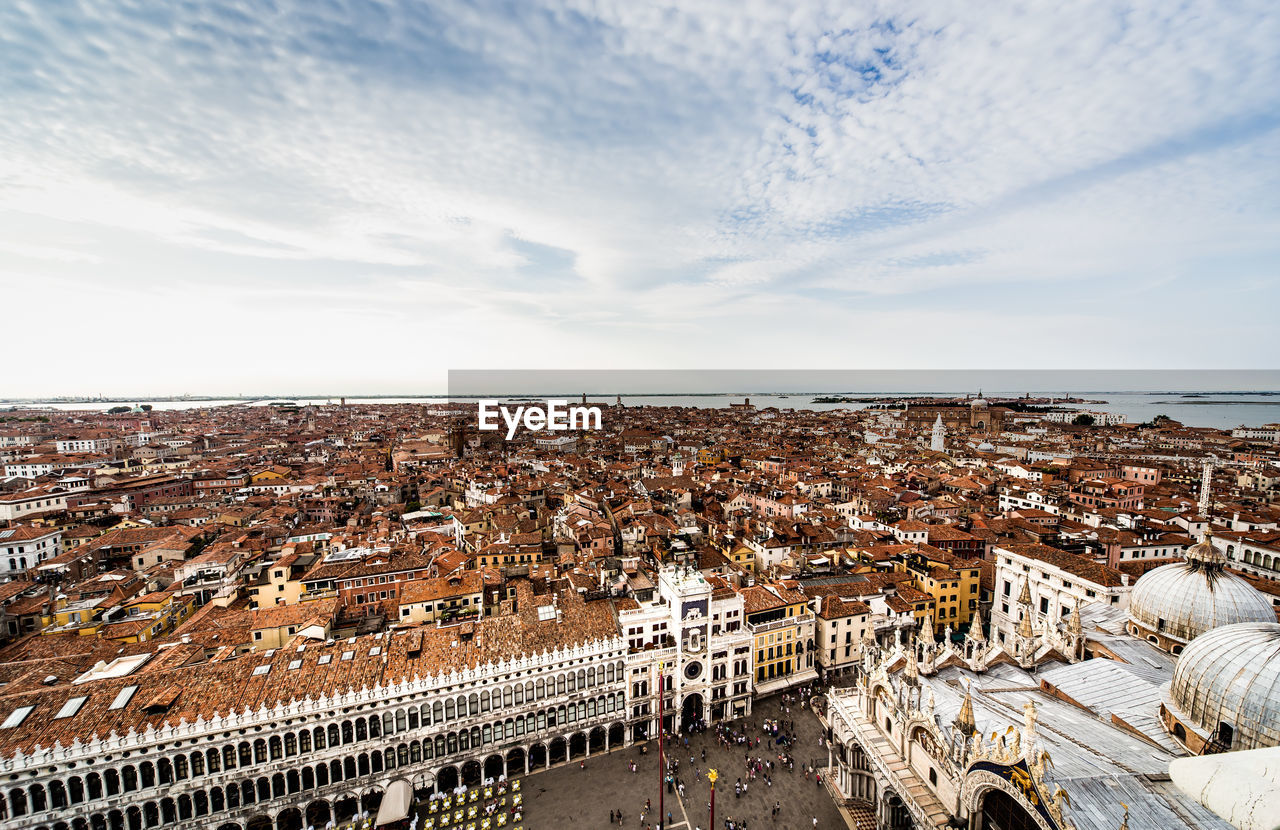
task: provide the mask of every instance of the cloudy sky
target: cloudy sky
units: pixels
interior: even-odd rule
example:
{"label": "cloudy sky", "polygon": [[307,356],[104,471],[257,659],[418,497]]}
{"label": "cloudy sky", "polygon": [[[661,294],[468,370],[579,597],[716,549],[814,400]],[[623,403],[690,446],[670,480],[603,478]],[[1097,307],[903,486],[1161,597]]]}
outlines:
{"label": "cloudy sky", "polygon": [[10,337],[0,394],[439,392],[448,368],[1275,367],[1280,350],[1280,15],[1272,0],[1039,3],[763,2],[292,0],[201,2],[11,0],[0,5],[0,292]]}

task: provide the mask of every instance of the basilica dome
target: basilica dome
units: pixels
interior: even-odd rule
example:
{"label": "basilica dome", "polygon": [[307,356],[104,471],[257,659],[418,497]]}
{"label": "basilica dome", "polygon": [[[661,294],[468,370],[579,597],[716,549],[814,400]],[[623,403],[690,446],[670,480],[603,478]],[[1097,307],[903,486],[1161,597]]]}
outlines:
{"label": "basilica dome", "polygon": [[1177,654],[1191,641],[1207,631],[1221,626],[1247,622],[1276,622],[1276,616],[1269,599],[1245,580],[1224,570],[1225,558],[1213,548],[1210,534],[1206,534],[1205,539],[1188,550],[1184,561],[1165,565],[1148,572],[1138,579],[1131,593],[1128,612],[1130,633],[1153,642],[1159,647]]}
{"label": "basilica dome", "polygon": [[1220,750],[1239,750],[1280,745],[1280,623],[1249,622],[1219,627],[1199,637],[1186,648],[1176,665],[1166,706],[1167,722],[1173,724],[1174,735],[1187,744],[1188,729]]}

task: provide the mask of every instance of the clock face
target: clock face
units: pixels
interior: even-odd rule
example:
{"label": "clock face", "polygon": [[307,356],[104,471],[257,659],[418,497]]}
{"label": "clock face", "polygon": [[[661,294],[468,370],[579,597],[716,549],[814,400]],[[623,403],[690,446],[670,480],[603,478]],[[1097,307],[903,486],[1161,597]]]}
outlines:
{"label": "clock face", "polygon": [[698,661],[687,663],[684,672],[688,679],[693,680],[700,676],[702,670],[702,666]]}

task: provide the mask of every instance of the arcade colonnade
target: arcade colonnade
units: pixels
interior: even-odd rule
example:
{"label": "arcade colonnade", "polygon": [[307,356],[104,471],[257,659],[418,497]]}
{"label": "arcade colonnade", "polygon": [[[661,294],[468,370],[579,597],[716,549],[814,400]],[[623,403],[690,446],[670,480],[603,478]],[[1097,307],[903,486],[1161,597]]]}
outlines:
{"label": "arcade colonnade", "polygon": [[623,662],[615,650],[579,667],[551,666],[536,679],[513,673],[509,681],[451,688],[449,694],[414,694],[404,687],[392,687],[382,701],[377,689],[343,696],[309,712],[270,710],[174,728],[66,748],[0,762],[0,830],[143,830],[169,826],[256,830],[297,830],[344,818],[379,801],[386,786],[398,777],[410,781],[420,793],[479,782],[484,778],[517,775],[627,744]]}

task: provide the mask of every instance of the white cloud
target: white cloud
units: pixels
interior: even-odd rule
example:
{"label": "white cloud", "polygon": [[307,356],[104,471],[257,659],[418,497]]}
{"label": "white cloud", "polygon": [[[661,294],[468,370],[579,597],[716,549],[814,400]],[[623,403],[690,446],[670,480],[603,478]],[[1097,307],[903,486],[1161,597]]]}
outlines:
{"label": "white cloud", "polygon": [[[667,3],[626,1],[381,3],[361,8],[288,0],[271,6],[226,2],[187,7],[102,4],[55,16],[42,3],[17,3],[0,14],[0,216],[0,296],[39,302],[54,281],[74,292],[93,286],[98,313],[184,315],[186,331],[241,326],[256,333],[233,367],[202,359],[200,381],[226,389],[270,386],[252,351],[285,351],[319,328],[331,339],[312,348],[326,359],[283,376],[315,385],[413,390],[414,376],[369,376],[362,353],[336,343],[366,336],[452,364],[558,361],[672,361],[693,352],[731,366],[770,358],[754,344],[845,337],[812,321],[885,335],[916,315],[913,337],[874,353],[895,366],[934,361],[979,314],[989,326],[1053,311],[1083,330],[1070,306],[1082,285],[1162,315],[1161,330],[1195,319],[1185,302],[1210,279],[1223,292],[1240,286],[1276,302],[1280,24],[1267,3],[1094,3],[1036,10],[927,3]],[[51,344],[47,365],[11,377],[13,390],[81,391],[102,377],[78,349]],[[1149,340],[1116,340],[1109,364],[1246,363],[1224,338],[1205,351],[1149,350]],[[172,389],[180,358],[116,379],[130,388]],[[1264,344],[1280,348],[1256,301],[1216,325],[1257,328]],[[1077,344],[1048,340],[1040,347],[1067,365],[1082,354]],[[1103,337],[1126,312],[1101,301],[1093,305]],[[122,351],[146,342],[145,328],[120,327]]]}

